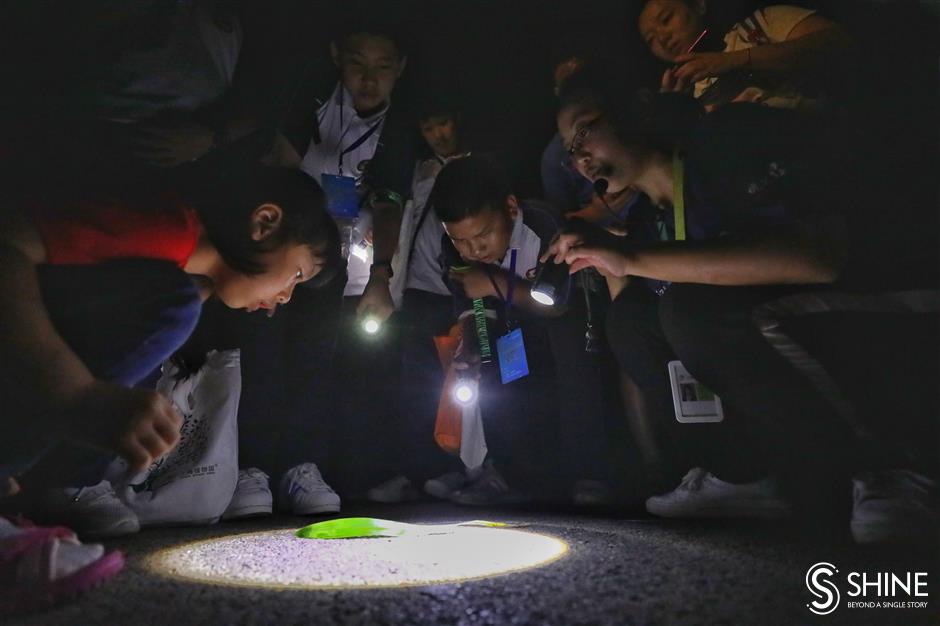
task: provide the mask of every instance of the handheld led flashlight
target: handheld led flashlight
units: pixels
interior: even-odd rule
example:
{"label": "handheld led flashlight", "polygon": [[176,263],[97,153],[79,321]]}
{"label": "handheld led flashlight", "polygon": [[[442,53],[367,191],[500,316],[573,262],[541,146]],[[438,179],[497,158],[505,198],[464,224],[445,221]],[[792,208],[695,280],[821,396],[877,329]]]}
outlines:
{"label": "handheld led flashlight", "polygon": [[550,261],[541,265],[537,272],[536,277],[530,290],[531,297],[540,304],[547,306],[552,306],[562,294],[565,283],[568,278],[568,271],[569,267],[566,263],[558,264]]}
{"label": "handheld led flashlight", "polygon": [[453,389],[453,396],[456,401],[463,405],[468,405],[476,401],[478,396],[478,384],[475,380],[467,378],[458,377],[456,383]]}
{"label": "handheld led flashlight", "polygon": [[373,318],[368,318],[363,321],[362,326],[364,332],[370,335],[376,334],[379,330],[381,325],[377,319]]}

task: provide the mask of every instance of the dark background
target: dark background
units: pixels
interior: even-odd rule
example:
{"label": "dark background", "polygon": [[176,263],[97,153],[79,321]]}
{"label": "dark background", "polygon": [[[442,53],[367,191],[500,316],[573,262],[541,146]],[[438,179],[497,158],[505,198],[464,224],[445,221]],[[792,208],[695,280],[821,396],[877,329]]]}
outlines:
{"label": "dark background", "polygon": [[[409,64],[393,98],[407,103],[443,90],[462,103],[471,147],[502,153],[523,196],[539,194],[538,157],[553,132],[552,64],[571,41],[590,41],[590,46],[621,58],[624,76],[655,86],[662,69],[651,58],[635,33],[636,0],[546,0],[541,2],[480,0],[414,0],[335,2],[300,0],[240,1],[245,32],[239,79],[260,111],[275,117],[310,62],[328,62],[329,41],[338,24],[350,14],[384,15],[401,26],[409,42]],[[861,47],[859,70],[836,87],[850,113],[860,120],[859,132],[872,133],[872,149],[919,155],[918,161],[936,170],[938,25],[936,1],[821,0],[792,3],[816,7],[854,32]],[[98,0],[77,2],[16,0],[0,7],[0,84],[4,84],[0,115],[3,147],[15,146],[20,159],[36,158],[44,148],[54,150],[57,137],[46,138],[34,130],[69,117],[84,86],[81,79],[86,67],[107,62],[114,49],[113,25],[125,11],[157,1]],[[711,1],[709,11],[723,27],[762,4],[751,0]],[[147,32],[121,34],[131,40]]]}

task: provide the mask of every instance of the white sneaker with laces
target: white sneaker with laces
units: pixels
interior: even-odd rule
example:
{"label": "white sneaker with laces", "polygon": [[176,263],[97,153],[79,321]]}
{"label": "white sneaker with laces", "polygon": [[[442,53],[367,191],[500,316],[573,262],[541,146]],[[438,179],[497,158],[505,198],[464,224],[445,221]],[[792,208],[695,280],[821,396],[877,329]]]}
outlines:
{"label": "white sneaker with laces", "polygon": [[853,509],[850,527],[854,540],[860,544],[883,543],[916,543],[936,536],[940,520],[937,507],[936,481],[909,470],[890,470],[864,473],[853,478]]}
{"label": "white sneaker with laces", "polygon": [[303,463],[288,470],[282,477],[279,484],[279,510],[297,515],[308,515],[340,512],[340,498],[335,492],[324,480],[317,466],[313,463]]}
{"label": "white sneaker with laces", "polygon": [[109,538],[135,533],[141,530],[137,514],[118,498],[109,481],[105,480],[93,486],[46,489],[38,497],[29,515],[38,523],[67,526],[83,537]]}
{"label": "white sneaker with laces", "polygon": [[269,475],[257,468],[248,468],[239,471],[236,487],[231,501],[222,515],[222,519],[227,520],[254,517],[271,514],[273,509],[273,497],[269,485]]}
{"label": "white sneaker with laces", "polygon": [[443,499],[449,499],[453,493],[466,486],[471,481],[465,472],[457,472],[455,471],[427,480],[424,485],[424,491],[428,494],[436,498]]}
{"label": "white sneaker with laces", "polygon": [[733,484],[722,481],[703,468],[694,468],[687,473],[678,487],[669,493],[648,498],[646,502],[646,510],[653,515],[672,518],[732,518],[736,517],[770,519],[785,517],[790,513],[790,506],[780,493],[776,483],[769,478],[747,484]]}
{"label": "white sneaker with laces", "polygon": [[420,494],[409,479],[405,476],[399,475],[376,486],[368,490],[365,497],[372,502],[390,504],[406,502],[413,502],[420,499]]}

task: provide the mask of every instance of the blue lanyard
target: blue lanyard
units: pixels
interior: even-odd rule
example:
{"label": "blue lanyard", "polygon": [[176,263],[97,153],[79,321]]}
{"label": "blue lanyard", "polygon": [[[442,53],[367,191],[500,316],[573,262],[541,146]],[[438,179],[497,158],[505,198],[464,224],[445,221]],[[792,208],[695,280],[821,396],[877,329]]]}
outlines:
{"label": "blue lanyard", "polygon": [[504,298],[489,268],[486,268],[486,272],[498,296],[504,305],[504,318],[508,326],[512,326],[509,316],[513,298],[516,275],[517,248],[510,248],[510,261],[509,276],[507,280],[507,293]]}
{"label": "blue lanyard", "polygon": [[[341,150],[338,159],[338,175],[343,176],[343,160],[344,156],[358,148],[374,134],[382,124],[384,120],[384,113],[377,122],[372,126],[348,147]],[[344,124],[343,116],[344,106],[344,92],[341,87],[340,96],[340,127],[342,128]],[[351,123],[342,133],[338,142],[339,147],[341,147],[343,140],[351,127]]]}

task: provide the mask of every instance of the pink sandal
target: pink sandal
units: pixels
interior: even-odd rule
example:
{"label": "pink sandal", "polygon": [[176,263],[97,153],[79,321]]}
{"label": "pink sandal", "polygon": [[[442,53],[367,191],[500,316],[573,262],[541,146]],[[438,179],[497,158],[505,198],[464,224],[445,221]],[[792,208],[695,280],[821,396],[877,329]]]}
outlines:
{"label": "pink sandal", "polygon": [[66,527],[31,527],[22,529],[16,534],[0,539],[0,615],[10,615],[47,608],[85,592],[118,573],[125,564],[124,555],[118,550],[103,555],[74,572],[54,580],[54,569],[59,550],[64,543],[79,545],[76,535]]}

